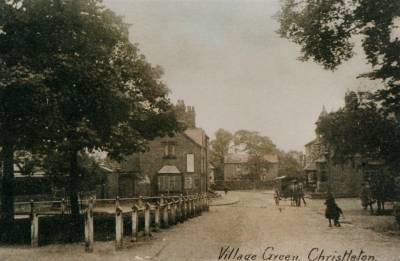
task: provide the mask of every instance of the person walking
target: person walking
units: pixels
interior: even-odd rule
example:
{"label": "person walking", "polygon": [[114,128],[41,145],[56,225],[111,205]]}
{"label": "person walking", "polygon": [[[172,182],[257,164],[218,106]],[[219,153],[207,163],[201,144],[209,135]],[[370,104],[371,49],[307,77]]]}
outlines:
{"label": "person walking", "polygon": [[340,215],[343,215],[343,211],[342,210],[337,204],[331,192],[328,192],[326,198],[324,205],[325,204],[326,205],[325,216],[329,221],[329,227],[332,227],[331,219],[332,220],[334,221],[334,226],[338,227],[342,226],[341,225],[339,221]]}
{"label": "person walking", "polygon": [[276,206],[279,206],[280,200],[280,194],[279,190],[275,185],[274,190],[274,198]]}
{"label": "person walking", "polygon": [[300,206],[302,200],[304,204],[305,207],[306,205],[305,196],[303,183],[301,181],[299,184],[299,204]]}

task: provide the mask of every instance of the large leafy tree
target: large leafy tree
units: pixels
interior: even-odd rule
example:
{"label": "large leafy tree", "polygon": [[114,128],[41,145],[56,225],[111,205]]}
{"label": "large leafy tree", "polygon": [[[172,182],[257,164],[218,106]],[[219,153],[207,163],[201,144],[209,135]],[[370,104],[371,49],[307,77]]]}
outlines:
{"label": "large leafy tree", "polygon": [[[44,73],[32,71],[23,65],[12,63],[7,63],[5,59],[3,53],[1,53],[0,61],[0,140],[2,165],[1,194],[1,220],[10,224],[14,217],[14,165],[19,163],[14,161],[14,154],[16,150],[28,150],[35,151],[48,143],[45,138],[49,133],[49,128],[52,124],[49,120],[52,113],[52,104],[48,101],[49,93],[49,89],[44,83]],[[8,53],[12,57],[12,52]],[[0,33],[0,39],[2,38]]]}
{"label": "large leafy tree", "polygon": [[291,150],[293,151],[285,152],[283,151],[279,152],[279,168],[278,175],[280,176],[284,176],[302,178],[303,174],[302,162],[303,156],[302,152],[295,151]]}
{"label": "large leafy tree", "polygon": [[317,124],[317,132],[328,146],[332,152],[332,159],[335,163],[340,164],[351,162],[355,163],[357,159],[361,159],[362,163],[361,167],[369,162],[383,162],[387,168],[378,175],[372,175],[368,177],[372,190],[373,195],[378,203],[378,213],[386,199],[394,197],[394,180],[400,167],[397,159],[400,155],[400,129],[396,120],[394,117],[389,117],[380,111],[376,103],[369,99],[365,99],[365,93],[359,94],[351,92],[346,95],[346,106],[335,112],[330,113],[321,119]]}
{"label": "large leafy tree", "polygon": [[[68,163],[69,177],[68,191],[70,196],[72,214],[78,215],[79,211],[77,196],[80,180],[78,161],[79,153],[85,151],[103,150],[109,152],[110,156],[119,159],[123,156],[146,148],[146,140],[174,132],[179,127],[167,96],[168,90],[161,80],[162,70],[158,67],[152,67],[140,53],[137,47],[129,42],[128,29],[121,19],[100,4],[100,0],[14,0],[2,5],[5,14],[1,22],[0,47],[1,60],[6,68],[18,65],[22,66],[35,75],[45,74],[40,82],[49,95],[45,96],[34,89],[34,94],[52,105],[51,126],[47,124],[43,129],[49,129],[47,137],[53,146],[46,147],[63,154]],[[28,119],[36,118],[23,114]],[[8,100],[15,101],[14,96]],[[47,104],[40,100],[39,104]]]}
{"label": "large leafy tree", "polygon": [[245,130],[240,130],[234,133],[234,144],[237,149],[241,150],[249,155],[248,166],[250,170],[251,177],[254,181],[259,180],[261,173],[261,169],[267,169],[270,167],[270,163],[265,159],[265,155],[273,153],[277,153],[277,149],[275,145],[269,137],[261,135],[258,132]]}
{"label": "large leafy tree", "polygon": [[361,40],[363,49],[368,63],[372,66],[372,70],[362,75],[371,79],[381,80],[385,86],[379,92],[378,99],[384,102],[384,109],[395,112],[399,114],[400,62],[400,33],[399,29],[400,23],[400,1],[386,0],[377,1],[371,0],[282,0],[282,8],[279,15],[280,27],[278,31],[281,36],[287,38],[300,46],[302,54],[300,60],[312,60],[326,68],[333,70],[354,55],[355,42]]}
{"label": "large leafy tree", "polygon": [[224,129],[218,129],[215,134],[215,139],[211,141],[210,146],[211,144],[210,160],[211,164],[215,167],[215,170],[217,178],[222,179],[223,179],[224,173],[224,161],[225,157],[228,153],[233,141],[233,134],[228,131]]}

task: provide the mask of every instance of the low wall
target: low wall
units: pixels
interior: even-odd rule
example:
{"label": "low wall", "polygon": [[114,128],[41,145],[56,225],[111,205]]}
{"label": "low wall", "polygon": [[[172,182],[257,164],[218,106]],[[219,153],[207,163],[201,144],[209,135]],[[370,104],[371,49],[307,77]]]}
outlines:
{"label": "low wall", "polygon": [[273,188],[273,181],[259,181],[255,182],[250,180],[246,180],[228,181],[224,181],[218,180],[220,181],[215,181],[215,185],[214,185],[213,189],[218,190],[223,190],[226,188],[229,190],[244,190],[259,189],[264,190]]}

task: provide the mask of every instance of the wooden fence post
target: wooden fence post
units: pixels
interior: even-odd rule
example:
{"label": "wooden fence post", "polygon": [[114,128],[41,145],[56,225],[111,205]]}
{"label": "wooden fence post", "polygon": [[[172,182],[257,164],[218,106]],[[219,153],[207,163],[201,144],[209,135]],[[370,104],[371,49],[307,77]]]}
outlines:
{"label": "wooden fence post", "polygon": [[197,216],[199,215],[198,202],[198,194],[195,194],[194,197],[194,215]]}
{"label": "wooden fence post", "polygon": [[61,203],[61,214],[64,215],[65,213],[65,208],[66,210],[65,205],[65,200],[66,199],[62,198]]}
{"label": "wooden fence post", "polygon": [[168,207],[169,205],[167,200],[165,200],[163,195],[161,195],[161,201],[163,202],[162,206],[163,218],[163,226],[164,228],[168,228],[169,227],[168,218]]}
{"label": "wooden fence post", "polygon": [[132,226],[132,231],[131,240],[132,242],[136,242],[137,241],[138,231],[138,214],[139,208],[135,203],[132,208],[132,222],[131,220]]}
{"label": "wooden fence post", "polygon": [[115,247],[117,251],[118,250],[121,249],[123,245],[123,214],[122,210],[119,205],[119,197],[117,197],[116,200],[116,206],[115,223],[116,243]]}
{"label": "wooden fence post", "polygon": [[86,209],[85,218],[85,251],[88,252],[93,252],[94,235],[93,222],[93,198],[91,197],[88,204],[88,208]]}
{"label": "wooden fence post", "polygon": [[171,206],[171,221],[172,219],[171,223],[174,225],[176,224],[177,208],[177,207],[176,203],[174,199],[172,199]]}
{"label": "wooden fence post", "polygon": [[145,237],[148,238],[151,236],[150,225],[151,220],[150,211],[150,207],[151,207],[149,203],[146,203],[145,206],[144,214],[145,220]]}
{"label": "wooden fence post", "polygon": [[188,199],[186,196],[184,199],[184,211],[185,219],[186,221],[189,217],[189,208]]}
{"label": "wooden fence post", "polygon": [[194,216],[194,212],[193,197],[191,196],[189,196],[189,203],[190,213],[190,217],[193,218]]}
{"label": "wooden fence post", "polygon": [[183,196],[181,193],[179,200],[179,210],[180,214],[179,216],[179,220],[182,224],[184,221],[184,201]]}
{"label": "wooden fence post", "polygon": [[39,218],[35,210],[34,205],[34,201],[32,200],[30,201],[31,213],[31,246],[34,247],[38,247],[39,245]]}
{"label": "wooden fence post", "polygon": [[198,194],[198,211],[199,215],[202,215],[202,194]]}
{"label": "wooden fence post", "polygon": [[154,231],[159,231],[160,229],[160,203],[158,202],[156,202],[155,207],[155,224]]}
{"label": "wooden fence post", "polygon": [[205,211],[206,211],[206,193],[203,193],[202,198],[202,210]]}
{"label": "wooden fence post", "polygon": [[205,199],[205,210],[208,211],[209,211],[209,205],[208,196],[206,192]]}

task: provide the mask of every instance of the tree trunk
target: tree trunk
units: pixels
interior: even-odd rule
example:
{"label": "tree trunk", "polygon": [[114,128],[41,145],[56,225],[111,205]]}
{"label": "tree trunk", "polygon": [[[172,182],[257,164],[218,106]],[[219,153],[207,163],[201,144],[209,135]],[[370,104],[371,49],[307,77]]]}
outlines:
{"label": "tree trunk", "polygon": [[12,145],[3,145],[3,174],[2,179],[1,202],[1,221],[7,223],[12,223],[14,219],[14,200],[15,188],[14,167],[13,169],[14,161],[14,149]]}
{"label": "tree trunk", "polygon": [[78,197],[79,187],[79,183],[78,162],[78,151],[74,150],[70,150],[70,165],[69,190],[69,194],[71,209],[71,214],[76,217],[80,215]]}

